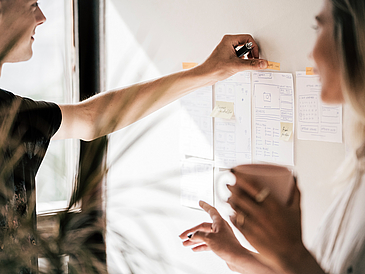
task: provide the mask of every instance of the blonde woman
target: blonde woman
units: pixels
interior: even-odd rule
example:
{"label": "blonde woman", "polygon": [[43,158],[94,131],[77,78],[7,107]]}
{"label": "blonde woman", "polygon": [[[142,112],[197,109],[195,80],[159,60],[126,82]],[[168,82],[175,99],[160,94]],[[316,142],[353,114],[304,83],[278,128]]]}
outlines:
{"label": "blonde woman", "polygon": [[253,198],[262,191],[239,178],[241,189],[230,188],[232,194],[228,201],[236,213],[231,217],[231,221],[260,254],[254,254],[242,247],[235,237],[227,222],[222,219],[216,209],[201,201],[202,208],[210,214],[214,223],[204,223],[186,231],[179,236],[184,240],[184,246],[193,246],[194,251],[212,250],[225,261],[232,270],[242,273],[293,273],[324,274],[365,273],[365,108],[365,0],[324,0],[323,8],[316,18],[317,24],[317,39],[311,55],[316,63],[316,71],[320,76],[322,84],[321,98],[326,103],[345,103],[351,115],[350,124],[351,133],[348,137],[354,151],[342,168],[342,179],[347,185],[329,210],[320,227],[318,235],[310,252],[303,244],[301,235],[300,194],[296,187],[290,205],[282,206],[269,194],[263,201],[258,202]]}

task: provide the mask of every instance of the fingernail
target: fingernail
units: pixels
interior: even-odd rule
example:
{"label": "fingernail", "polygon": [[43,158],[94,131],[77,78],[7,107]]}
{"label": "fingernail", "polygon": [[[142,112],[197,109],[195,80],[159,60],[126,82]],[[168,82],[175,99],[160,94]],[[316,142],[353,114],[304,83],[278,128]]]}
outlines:
{"label": "fingernail", "polygon": [[265,61],[261,60],[260,62],[259,60],[259,65],[260,69],[264,69],[267,68],[267,63]]}

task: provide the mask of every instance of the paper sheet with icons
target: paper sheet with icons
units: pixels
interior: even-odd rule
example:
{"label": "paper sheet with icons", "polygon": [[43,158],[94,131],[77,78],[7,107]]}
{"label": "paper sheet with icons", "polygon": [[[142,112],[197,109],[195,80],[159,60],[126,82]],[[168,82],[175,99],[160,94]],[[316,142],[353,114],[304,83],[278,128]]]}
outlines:
{"label": "paper sheet with icons", "polygon": [[254,160],[286,165],[294,165],[294,125],[294,96],[293,77],[291,73],[253,72],[252,78],[253,88],[253,155]]}
{"label": "paper sheet with icons", "polygon": [[296,72],[296,91],[298,126],[298,139],[304,140],[333,142],[342,143],[342,105],[329,105],[322,102],[321,97],[321,84],[317,75],[307,75],[305,71]]}
{"label": "paper sheet with icons", "polygon": [[208,86],[197,90],[181,98],[181,116],[180,139],[180,151],[182,154],[205,159],[213,160],[213,119],[210,115],[212,111],[212,100],[213,102],[212,86]]}
{"label": "paper sheet with icons", "polygon": [[240,164],[244,164],[251,163],[251,72],[241,72],[223,81],[221,81],[215,84],[215,102],[226,102],[233,106],[234,110],[233,116],[229,119],[220,118],[216,117],[214,120],[214,141],[215,161],[216,167],[226,168],[230,168]]}

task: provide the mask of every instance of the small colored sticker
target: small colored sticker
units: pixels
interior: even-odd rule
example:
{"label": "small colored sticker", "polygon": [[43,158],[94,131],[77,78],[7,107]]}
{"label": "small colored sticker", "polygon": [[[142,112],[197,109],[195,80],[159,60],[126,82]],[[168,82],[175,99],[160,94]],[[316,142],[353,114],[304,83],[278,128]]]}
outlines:
{"label": "small colored sticker", "polygon": [[189,69],[193,68],[198,65],[198,63],[188,62],[183,62],[182,65],[183,69]]}
{"label": "small colored sticker", "polygon": [[306,67],[306,75],[315,75],[314,72],[314,71],[313,67]]}
{"label": "small colored sticker", "polygon": [[280,63],[268,61],[268,65],[267,69],[276,70],[280,71]]}

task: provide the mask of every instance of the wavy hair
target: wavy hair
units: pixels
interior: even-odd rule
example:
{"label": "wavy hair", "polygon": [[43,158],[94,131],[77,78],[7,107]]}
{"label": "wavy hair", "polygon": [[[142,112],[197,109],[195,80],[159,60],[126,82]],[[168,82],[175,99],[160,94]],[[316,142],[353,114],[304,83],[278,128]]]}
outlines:
{"label": "wavy hair", "polygon": [[342,89],[346,104],[345,109],[344,133],[347,143],[352,151],[350,156],[339,171],[341,179],[346,181],[358,171],[364,172],[365,168],[365,0],[330,0],[332,4],[332,13],[334,21],[334,34],[336,46],[339,53]]}

